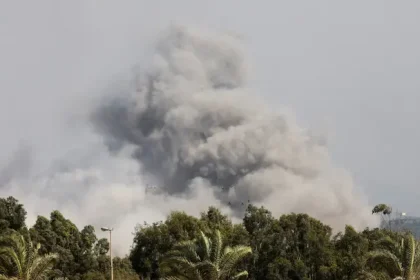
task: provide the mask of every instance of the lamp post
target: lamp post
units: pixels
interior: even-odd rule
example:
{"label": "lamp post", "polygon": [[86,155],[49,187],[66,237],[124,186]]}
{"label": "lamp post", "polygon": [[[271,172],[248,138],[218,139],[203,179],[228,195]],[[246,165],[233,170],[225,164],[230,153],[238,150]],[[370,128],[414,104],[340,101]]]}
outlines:
{"label": "lamp post", "polygon": [[113,228],[103,227],[101,227],[101,230],[105,232],[108,231],[109,233],[109,246],[110,258],[111,274],[111,280],[113,280],[113,268],[112,251],[112,234]]}

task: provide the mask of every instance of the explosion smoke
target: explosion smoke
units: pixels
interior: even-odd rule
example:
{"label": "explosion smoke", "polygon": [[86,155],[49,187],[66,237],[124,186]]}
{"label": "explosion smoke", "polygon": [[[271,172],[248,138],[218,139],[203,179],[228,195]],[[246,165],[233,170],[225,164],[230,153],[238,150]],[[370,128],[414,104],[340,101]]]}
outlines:
{"label": "explosion smoke", "polygon": [[253,99],[247,89],[248,66],[240,40],[225,34],[219,35],[174,25],[158,44],[151,70],[141,77],[131,95],[120,96],[101,107],[95,112],[93,119],[98,131],[103,135],[110,150],[115,151],[126,145],[135,146],[135,151],[132,156],[141,164],[143,174],[152,176],[158,186],[165,192],[171,195],[189,192],[195,186],[202,184],[211,188],[218,200],[225,204],[234,201],[238,210],[238,202],[248,202],[265,205],[276,213],[291,212],[306,212],[340,229],[346,222],[360,228],[372,220],[369,216],[369,208],[354,191],[352,180],[347,173],[332,166],[325,146],[321,145],[288,117],[273,112],[267,107]]}
{"label": "explosion smoke", "polygon": [[[96,133],[86,132],[86,126],[65,135],[75,134],[84,141],[77,149],[65,147],[68,152],[53,160],[49,169],[35,170],[39,165],[30,166],[18,164],[28,158],[35,162],[31,151],[18,153],[0,173],[0,196],[13,195],[23,203],[29,214],[28,225],[33,223],[37,215],[47,215],[56,208],[79,226],[91,224],[96,227],[111,226],[115,229],[115,254],[126,254],[133,238],[131,234],[136,223],[160,221],[171,211],[179,209],[195,216],[212,204],[235,217],[240,217],[248,201],[257,205],[264,205],[276,215],[291,212],[305,212],[340,230],[346,223],[361,228],[377,220],[370,215],[370,208],[355,191],[351,178],[345,171],[335,168],[330,161],[327,148],[299,126],[288,116],[274,112],[257,98],[247,86],[248,65],[243,45],[239,39],[228,34],[218,34],[174,25],[159,41],[149,69],[138,74],[131,90],[119,88],[119,93],[111,99],[104,99],[91,111],[89,124],[93,123]],[[147,184],[159,187],[156,192],[147,192]]]}

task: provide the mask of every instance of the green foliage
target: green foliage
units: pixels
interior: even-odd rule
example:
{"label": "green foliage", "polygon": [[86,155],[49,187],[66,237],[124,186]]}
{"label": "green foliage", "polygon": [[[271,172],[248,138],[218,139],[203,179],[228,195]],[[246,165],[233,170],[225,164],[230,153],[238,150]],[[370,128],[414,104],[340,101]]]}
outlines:
{"label": "green foliage", "polygon": [[363,269],[365,257],[369,249],[369,240],[363,235],[358,233],[354,228],[350,226],[346,226],[344,233],[340,233],[334,236],[333,241],[335,251],[337,268],[337,275],[340,275],[340,279],[352,279]]}
{"label": "green foliage", "polygon": [[0,267],[1,277],[8,278],[26,280],[35,280],[48,279],[48,277],[51,273],[54,263],[58,256],[57,254],[48,254],[41,256],[38,251],[39,251],[40,245],[34,246],[32,242],[27,237],[25,240],[24,236],[17,233],[11,233],[13,234],[2,236],[0,238]]}
{"label": "green foliage", "polygon": [[247,278],[248,274],[246,270],[239,269],[241,262],[246,256],[251,254],[253,250],[249,247],[240,245],[234,247],[224,246],[221,231],[216,229],[211,237],[207,236],[201,231],[198,238],[194,240],[185,241],[177,243],[172,250],[165,254],[160,263],[160,268],[165,280],[175,278],[197,280],[216,280],[243,279]]}
{"label": "green foliage", "polygon": [[419,244],[411,233],[403,233],[398,235],[398,239],[394,240],[388,236],[377,241],[376,249],[368,252],[366,259],[365,272],[380,272],[388,276],[393,279],[400,277],[403,279],[412,280],[417,279],[420,275],[420,269],[419,265],[420,261],[420,255],[418,251]]}
{"label": "green foliage", "polygon": [[172,245],[178,242],[193,239],[196,237],[202,227],[200,220],[194,217],[190,216],[183,212],[173,212],[167,219],[165,222],[160,222],[150,225],[146,224],[142,226],[138,227],[134,240],[134,247],[130,254],[130,259],[134,268],[139,275],[153,279],[155,279],[159,277],[158,267],[160,258],[171,249]]}
{"label": "green foliage", "polygon": [[[392,208],[389,206],[385,204],[377,204],[372,210],[372,214],[376,214],[380,215],[382,220],[381,225],[381,226],[385,228],[389,228],[391,227],[390,220],[390,216],[392,212]],[[387,217],[388,217],[388,219],[384,218]]]}
{"label": "green foliage", "polygon": [[[97,239],[94,227],[90,225],[85,226],[80,232],[73,222],[66,218],[58,211],[53,211],[50,215],[50,219],[39,215],[33,227],[28,230],[25,227],[25,222],[26,212],[21,204],[13,197],[5,199],[0,198],[0,240],[14,238],[15,234],[20,233],[24,233],[29,236],[24,240],[30,244],[30,239],[36,244],[40,244],[40,248],[33,248],[27,245],[27,251],[31,248],[40,256],[47,258],[50,256],[55,256],[56,260],[51,268],[51,274],[53,278],[60,279],[76,280],[83,279],[109,279],[110,272],[109,257],[106,255],[109,250],[109,244],[107,239]],[[114,258],[114,279],[139,279],[138,276],[131,267],[131,262],[126,258],[122,259]],[[3,273],[11,275],[10,271],[5,269],[11,266],[3,265]]]}
{"label": "green foliage", "polygon": [[25,219],[27,214],[22,204],[21,204],[13,197],[9,197],[7,198],[0,198],[0,233],[5,234],[5,231],[12,230],[17,231],[25,226]]}
{"label": "green foliage", "polygon": [[121,258],[117,257],[113,259],[114,273],[114,279],[117,280],[139,280],[139,277],[132,267],[130,260],[127,258]]}
{"label": "green foliage", "polygon": [[[305,214],[293,213],[276,217],[266,208],[249,205],[241,222],[235,223],[215,207],[211,207],[197,218],[182,212],[173,212],[163,221],[137,226],[133,240],[133,245],[127,257],[113,259],[114,280],[162,279],[165,275],[169,279],[197,279],[208,280],[212,279],[287,280],[309,279],[313,280],[400,279],[411,280],[420,278],[420,245],[411,234],[394,232],[389,229],[365,229],[359,232],[349,225],[343,231],[333,235],[330,227]],[[106,238],[98,239],[93,226],[87,225],[79,230],[75,224],[58,211],[52,211],[49,217],[39,216],[33,226],[28,230],[25,225],[26,210],[14,197],[0,198],[0,246],[4,251],[0,261],[0,280],[19,275],[19,265],[11,265],[12,262],[31,263],[28,258],[16,257],[12,254],[13,250],[32,253],[39,258],[55,257],[46,270],[52,279],[83,280],[110,280],[109,242]],[[384,204],[379,204],[373,210],[373,214],[389,217],[392,209]],[[31,246],[32,242],[42,245],[38,247]],[[22,277],[18,279],[34,279]],[[21,265],[22,268],[30,265]]]}
{"label": "green foliage", "polygon": [[379,204],[375,206],[372,211],[372,214],[376,214],[380,213],[384,215],[390,215],[392,212],[392,208],[389,206],[385,204]]}
{"label": "green foliage", "polygon": [[106,280],[107,278],[104,273],[97,271],[89,271],[80,278],[83,280]]}

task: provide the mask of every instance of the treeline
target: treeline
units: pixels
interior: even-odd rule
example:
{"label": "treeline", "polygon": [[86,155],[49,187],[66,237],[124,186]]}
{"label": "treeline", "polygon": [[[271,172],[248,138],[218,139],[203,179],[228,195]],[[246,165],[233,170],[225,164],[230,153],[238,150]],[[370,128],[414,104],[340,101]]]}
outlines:
{"label": "treeline", "polygon": [[[39,274],[37,270],[48,268],[48,279],[91,280],[104,280],[110,278],[110,260],[107,254],[109,250],[109,243],[107,239],[98,239],[95,233],[95,228],[89,225],[80,230],[70,220],[65,218],[59,211],[53,211],[48,218],[39,215],[36,222],[29,230],[26,226],[25,221],[27,214],[22,204],[12,197],[0,198],[0,273],[9,277],[16,276],[20,279],[45,279],[43,274]],[[114,280],[139,280],[137,273],[133,270],[129,258],[113,258],[114,274]],[[53,253],[57,256],[49,269],[47,261],[35,268],[37,263],[27,256],[35,253],[42,257]],[[14,237],[18,234],[25,238],[25,242],[15,238],[7,238],[10,236]],[[14,255],[10,253],[10,249],[16,251],[18,259],[16,264]],[[37,274],[28,276],[34,269]],[[36,244],[40,244],[40,248],[36,250]]]}
{"label": "treeline", "polygon": [[[288,279],[311,279],[315,280],[332,279],[396,279],[420,279],[420,262],[419,245],[410,233],[398,233],[383,229],[366,229],[360,232],[348,225],[342,233],[334,235],[330,227],[305,214],[291,214],[274,217],[267,209],[249,205],[244,216],[242,223],[236,224],[212,206],[199,217],[194,217],[182,212],[174,212],[164,221],[138,226],[133,241],[133,246],[126,258],[114,258],[114,279],[190,279],[198,280],[259,279],[263,280]],[[27,235],[34,244],[40,243],[39,255],[45,255],[54,253],[58,255],[49,278],[76,279],[109,279],[110,269],[108,253],[109,245],[106,239],[97,239],[93,226],[86,226],[81,230],[57,211],[53,211],[49,218],[39,217],[33,227],[28,230],[25,226],[26,213],[23,206],[14,198],[0,199],[0,214],[1,236],[6,236],[17,232],[23,236]],[[387,214],[383,205],[372,212]]]}

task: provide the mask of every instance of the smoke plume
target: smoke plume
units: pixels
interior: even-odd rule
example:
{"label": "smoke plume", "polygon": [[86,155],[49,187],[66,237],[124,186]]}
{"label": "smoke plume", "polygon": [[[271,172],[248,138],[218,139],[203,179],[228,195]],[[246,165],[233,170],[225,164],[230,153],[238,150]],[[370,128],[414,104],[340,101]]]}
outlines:
{"label": "smoke plume", "polygon": [[247,204],[264,205],[276,215],[292,212],[305,212],[340,230],[346,223],[361,228],[375,221],[370,214],[370,208],[362,196],[356,192],[351,177],[346,171],[332,166],[326,145],[309,132],[299,127],[291,116],[277,112],[262,102],[248,84],[249,66],[243,44],[236,36],[180,26],[172,26],[158,40],[154,54],[130,82],[116,89],[113,95],[102,98],[90,111],[84,126],[92,125],[93,131],[71,132],[88,141],[53,160],[47,169],[34,171],[27,163],[20,167],[16,164],[29,157],[33,163],[36,157],[27,148],[18,153],[0,172],[0,195],[15,195],[24,204],[29,214],[29,224],[33,223],[37,215],[48,215],[51,210],[57,209],[80,226],[88,224],[114,227],[116,254],[127,254],[135,224],[163,220],[171,210],[182,210],[195,215],[213,205],[235,218],[240,218]]}
{"label": "smoke plume", "polygon": [[210,188],[217,200],[239,212],[248,202],[265,205],[276,213],[293,212],[306,212],[338,228],[349,222],[356,227],[364,226],[370,221],[369,208],[355,192],[351,178],[346,172],[332,166],[326,147],[295,123],[292,118],[274,112],[255,98],[247,87],[248,65],[243,47],[239,39],[227,34],[217,34],[185,27],[173,26],[157,45],[150,69],[138,78],[130,94],[115,97],[112,101],[102,105],[92,117],[97,129],[103,135],[109,150],[115,152],[126,146],[135,147],[132,156],[140,165],[143,176],[149,176],[159,190],[169,195],[188,194],[199,186]]}

